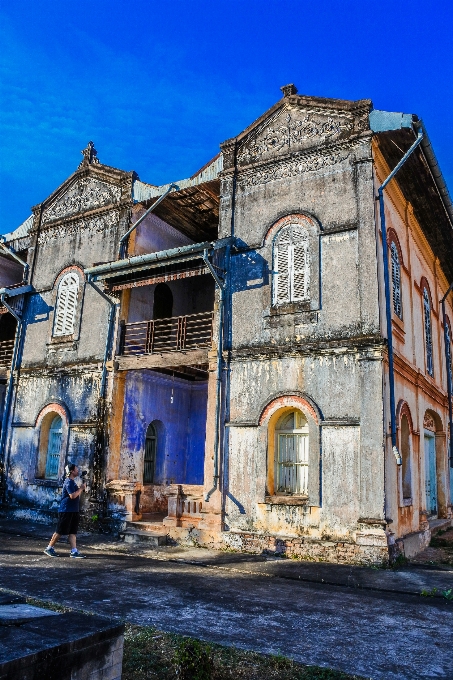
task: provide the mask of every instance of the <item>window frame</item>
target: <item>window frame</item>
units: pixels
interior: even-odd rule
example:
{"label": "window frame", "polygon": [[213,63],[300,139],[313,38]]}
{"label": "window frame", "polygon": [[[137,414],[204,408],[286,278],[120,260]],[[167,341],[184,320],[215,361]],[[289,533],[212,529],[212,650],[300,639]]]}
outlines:
{"label": "window frame", "polygon": [[[399,248],[395,240],[391,240],[390,246],[392,281],[392,300],[393,312],[402,322],[403,318],[402,291],[402,282],[401,271],[402,269]],[[396,272],[398,276],[394,276]]]}
{"label": "window frame", "polygon": [[[310,235],[308,229],[297,221],[291,221],[278,231],[273,242],[273,280],[272,301],[274,307],[287,304],[310,302],[310,276],[311,272],[310,261]],[[302,248],[303,263],[298,266],[295,256],[296,248]],[[302,294],[297,295],[297,285],[301,280],[297,281],[296,276],[303,273]],[[280,253],[284,252],[285,248],[287,255],[285,263],[286,272],[281,264]],[[284,272],[286,280],[286,285],[282,285],[281,277]],[[280,293],[282,288],[286,288],[287,294],[283,297]]]}
{"label": "window frame", "polygon": [[[58,283],[53,322],[52,331],[52,338],[59,340],[75,336],[77,325],[77,317],[79,309],[79,293],[81,286],[81,282],[79,273],[77,269],[72,269],[63,274]],[[70,293],[75,293],[69,323],[67,318],[69,315],[67,309],[71,302]],[[56,330],[58,325],[60,313],[63,317],[63,326],[61,331]],[[74,282],[65,287],[65,282],[71,279]],[[62,296],[64,292],[66,299],[62,302]],[[66,306],[61,310],[59,309],[62,303]]]}
{"label": "window frame", "polygon": [[[274,429],[275,443],[274,448],[275,454],[274,463],[275,467],[274,474],[274,478],[275,494],[279,496],[283,495],[290,497],[308,497],[310,460],[309,451],[310,442],[308,421],[304,413],[298,409],[295,408],[281,415],[276,424]],[[295,460],[291,465],[284,465],[289,461],[282,461],[280,457],[280,437],[292,437],[297,441],[303,441],[304,456],[305,462]],[[282,467],[292,467],[296,471],[299,466],[303,468],[304,488],[291,490],[281,488],[280,480],[283,476],[282,471]],[[302,427],[284,428],[279,427],[279,424],[290,416],[293,413],[295,418],[301,415],[305,423]],[[298,474],[295,474],[296,479],[300,478]]]}
{"label": "window frame", "polygon": [[434,378],[433,340],[432,333],[432,324],[431,315],[432,311],[431,306],[431,299],[429,291],[426,285],[424,285],[422,291],[423,315],[425,346],[426,370],[429,376]]}

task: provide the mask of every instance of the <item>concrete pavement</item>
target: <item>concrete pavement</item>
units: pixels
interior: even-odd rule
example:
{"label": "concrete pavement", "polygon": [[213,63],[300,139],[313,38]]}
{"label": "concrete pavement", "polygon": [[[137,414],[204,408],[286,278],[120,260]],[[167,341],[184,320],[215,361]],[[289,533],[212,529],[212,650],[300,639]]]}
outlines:
{"label": "concrete pavement", "polygon": [[1,586],[39,598],[48,599],[73,607],[219,643],[267,653],[281,653],[303,663],[329,667],[370,678],[386,680],[425,678],[453,679],[452,633],[453,627],[453,604],[440,597],[424,598],[414,594],[425,588],[453,586],[453,571],[419,569],[396,572],[323,564],[305,563],[201,550],[176,548],[154,551],[149,557],[118,552],[118,545],[88,537],[78,540],[88,556],[86,560],[70,560],[66,543],[56,546],[65,557],[50,559],[42,553],[45,542],[35,534],[34,538],[2,533],[0,554]]}

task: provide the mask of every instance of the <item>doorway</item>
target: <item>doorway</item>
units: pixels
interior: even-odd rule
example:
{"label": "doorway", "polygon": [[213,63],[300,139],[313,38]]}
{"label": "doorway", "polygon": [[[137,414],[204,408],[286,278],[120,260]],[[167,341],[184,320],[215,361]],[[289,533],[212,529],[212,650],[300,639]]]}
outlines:
{"label": "doorway", "polygon": [[425,430],[424,437],[425,465],[425,480],[426,508],[429,515],[437,517],[438,510],[437,487],[436,453],[435,440],[435,434]]}

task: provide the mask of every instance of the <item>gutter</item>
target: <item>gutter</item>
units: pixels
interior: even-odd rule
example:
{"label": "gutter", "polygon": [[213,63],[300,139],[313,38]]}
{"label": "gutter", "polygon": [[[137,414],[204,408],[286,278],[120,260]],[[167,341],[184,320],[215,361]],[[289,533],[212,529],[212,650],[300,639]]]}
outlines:
{"label": "gutter", "polygon": [[202,258],[202,253],[207,249],[212,250],[216,250],[221,248],[230,243],[230,239],[226,238],[212,242],[205,242],[168,249],[163,251],[130,257],[120,260],[116,260],[103,264],[91,267],[84,270],[85,275],[90,279],[97,280],[101,278],[105,278],[110,274],[120,274],[133,267],[150,265],[168,261],[180,256],[186,257],[191,260],[190,256],[199,254]]}
{"label": "gutter", "polygon": [[445,301],[449,294],[453,289],[453,281],[447,291],[441,300],[441,302],[444,330],[444,341],[446,365],[448,402],[450,435],[449,448],[450,467],[453,468],[453,412],[452,395],[453,389],[452,362],[451,349],[450,345],[452,338],[448,339],[447,321],[445,305]]}
{"label": "gutter", "polygon": [[389,271],[388,254],[388,247],[385,216],[384,189],[395,176],[400,169],[415,150],[421,143],[424,137],[423,129],[420,128],[416,140],[397,165],[384,181],[378,189],[378,193],[380,209],[380,218],[382,237],[382,248],[384,272],[385,301],[386,305],[386,318],[388,349],[389,373],[390,407],[392,450],[396,459],[397,465],[402,465],[402,460],[401,455],[397,447],[397,435],[396,416],[395,393],[394,365],[393,354],[393,339],[391,305],[391,297]]}

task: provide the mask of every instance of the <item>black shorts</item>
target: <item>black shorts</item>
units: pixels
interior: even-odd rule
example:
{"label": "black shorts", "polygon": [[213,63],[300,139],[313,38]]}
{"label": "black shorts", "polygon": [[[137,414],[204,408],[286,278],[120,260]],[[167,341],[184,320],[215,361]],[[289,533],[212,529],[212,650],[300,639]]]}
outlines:
{"label": "black shorts", "polygon": [[80,512],[58,512],[58,519],[56,531],[57,534],[65,535],[72,534],[77,534]]}

